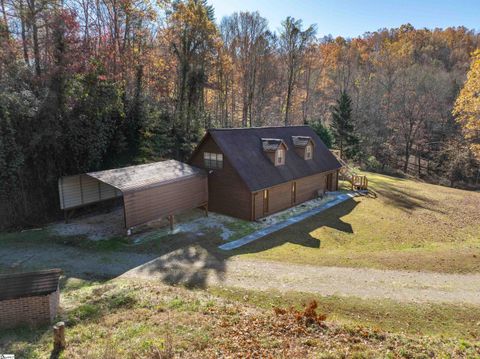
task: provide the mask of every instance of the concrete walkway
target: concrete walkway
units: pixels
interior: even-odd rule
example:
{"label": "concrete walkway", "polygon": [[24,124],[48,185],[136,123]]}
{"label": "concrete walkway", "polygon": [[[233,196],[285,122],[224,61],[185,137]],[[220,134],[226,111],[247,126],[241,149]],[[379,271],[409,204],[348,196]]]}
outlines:
{"label": "concrete walkway", "polygon": [[334,206],[358,195],[358,192],[350,192],[346,193],[342,192],[332,192],[327,195],[332,196],[333,194],[333,199],[319,206],[301,213],[293,216],[283,221],[257,231],[234,241],[229,242],[219,246],[220,249],[225,250],[232,250],[240,247],[291,225],[299,222],[305,219],[320,213]]}

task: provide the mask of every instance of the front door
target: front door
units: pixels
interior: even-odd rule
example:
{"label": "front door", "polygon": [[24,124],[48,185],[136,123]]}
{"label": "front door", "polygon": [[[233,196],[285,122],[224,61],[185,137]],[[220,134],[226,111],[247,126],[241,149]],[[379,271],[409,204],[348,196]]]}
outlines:
{"label": "front door", "polygon": [[291,193],[291,205],[294,205],[296,202],[296,182],[292,182]]}
{"label": "front door", "polygon": [[264,190],[263,193],[263,211],[264,217],[269,211],[269,192],[268,190]]}
{"label": "front door", "polygon": [[327,175],[326,183],[326,187],[327,191],[331,191],[333,190],[332,186],[333,182],[333,178],[332,173],[331,173]]}

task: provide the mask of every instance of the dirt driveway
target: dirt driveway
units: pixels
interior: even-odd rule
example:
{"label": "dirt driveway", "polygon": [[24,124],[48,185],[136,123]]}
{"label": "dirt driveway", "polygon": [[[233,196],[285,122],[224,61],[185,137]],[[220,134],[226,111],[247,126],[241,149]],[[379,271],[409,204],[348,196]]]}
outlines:
{"label": "dirt driveway", "polygon": [[11,269],[24,270],[56,266],[63,268],[67,275],[83,278],[112,278],[120,276],[158,279],[169,283],[199,286],[221,286],[260,290],[297,291],[322,295],[352,296],[370,299],[391,299],[404,302],[427,302],[460,303],[480,305],[480,274],[443,274],[427,272],[417,272],[300,265],[263,261],[247,260],[240,257],[222,258],[202,247],[192,244],[158,257],[153,253],[129,253],[122,251],[97,252],[80,248],[58,245],[38,246],[3,246],[0,250],[0,268],[7,271]]}
{"label": "dirt driveway", "polygon": [[221,271],[217,271],[216,263],[206,254],[192,248],[186,261],[177,253],[173,252],[126,272],[123,276],[129,277],[156,278],[163,280],[189,283],[192,278],[202,278],[206,286],[227,286],[259,290],[297,291],[322,295],[352,296],[369,299],[391,299],[404,302],[424,302],[459,303],[480,305],[480,274],[467,275],[367,269],[336,267],[324,267],[265,262],[235,258],[230,259],[222,266]]}

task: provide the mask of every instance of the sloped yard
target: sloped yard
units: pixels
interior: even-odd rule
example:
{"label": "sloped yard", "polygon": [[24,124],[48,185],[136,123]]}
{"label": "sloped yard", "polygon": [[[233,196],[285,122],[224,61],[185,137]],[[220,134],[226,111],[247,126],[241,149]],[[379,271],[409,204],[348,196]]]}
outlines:
{"label": "sloped yard", "polygon": [[385,269],[430,270],[438,272],[459,273],[480,272],[480,193],[437,186],[411,180],[370,173],[366,173],[369,177],[371,193],[365,197],[358,197],[337,206],[319,215],[306,220],[237,250],[235,255],[256,259],[327,266],[367,267]]}
{"label": "sloped yard", "polygon": [[[24,270],[58,266],[65,270],[66,277],[62,285],[62,319],[66,319],[68,348],[63,358],[101,358],[136,357],[142,358],[235,356],[334,357],[478,357],[480,353],[480,309],[476,292],[480,286],[480,224],[478,220],[480,194],[435,186],[409,180],[368,173],[372,190],[369,196],[355,198],[310,218],[233,251],[219,251],[218,245],[247,234],[264,224],[239,221],[214,215],[207,219],[199,213],[187,214],[172,234],[161,223],[130,238],[120,235],[111,236],[94,228],[91,239],[81,233],[61,233],[52,228],[0,234],[0,271]],[[23,358],[49,358],[52,340],[50,327],[26,328],[0,332],[0,352],[12,352]],[[292,306],[299,310],[313,298],[319,303],[318,313],[327,315],[327,321],[305,326],[305,314],[284,310]],[[177,284],[197,287],[190,291]],[[402,269],[419,270],[423,272],[406,272]]]}
{"label": "sloped yard", "polygon": [[[283,297],[268,292],[260,293],[213,289],[209,292],[167,286],[149,281],[116,280],[103,283],[93,283],[71,279],[64,283],[62,300],[63,310],[61,317],[67,322],[66,333],[67,349],[62,353],[61,358],[160,358],[239,357],[325,358],[360,357],[473,357],[479,356],[478,331],[474,324],[480,314],[476,308],[439,306],[402,307],[386,301],[371,303],[332,297],[319,299],[315,304],[312,297],[296,294]],[[20,358],[49,358],[52,348],[52,334],[49,327],[26,328],[0,332],[0,351],[15,354]]]}

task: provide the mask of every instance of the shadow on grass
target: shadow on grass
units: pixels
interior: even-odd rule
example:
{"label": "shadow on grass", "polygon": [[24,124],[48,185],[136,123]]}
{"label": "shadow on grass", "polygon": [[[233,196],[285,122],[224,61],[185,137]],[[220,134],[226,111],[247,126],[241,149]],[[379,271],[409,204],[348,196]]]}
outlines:
{"label": "shadow on grass", "polygon": [[410,213],[416,209],[425,209],[445,214],[446,213],[438,208],[439,201],[433,199],[423,195],[417,194],[414,190],[402,188],[389,183],[376,183],[375,186],[377,195],[381,195],[386,203],[387,204],[393,206]]}
{"label": "shadow on grass", "polygon": [[222,252],[227,256],[232,256],[251,253],[256,253],[268,250],[272,248],[280,246],[286,243],[290,243],[310,248],[320,248],[321,244],[321,240],[311,237],[311,232],[323,227],[329,227],[347,233],[354,233],[351,224],[343,221],[341,218],[353,211],[359,203],[352,198],[321,213],[306,219],[301,222],[295,224],[250,243],[235,250]]}
{"label": "shadow on grass", "polygon": [[[33,267],[40,269],[56,266],[62,267],[66,277],[61,283],[62,291],[68,291],[71,286],[83,286],[82,281],[105,281],[123,274],[143,276],[157,279],[169,284],[180,284],[189,287],[206,288],[209,276],[215,276],[219,282],[223,281],[227,268],[226,264],[231,257],[242,254],[261,252],[289,242],[309,248],[320,248],[320,241],[311,236],[309,232],[324,226],[348,233],[353,233],[352,226],[340,219],[352,211],[358,203],[353,200],[349,200],[319,214],[232,251],[219,250],[218,245],[225,243],[213,228],[203,234],[183,233],[163,237],[135,245],[124,239],[115,243],[113,239],[101,244],[77,238],[61,240],[45,231],[30,234],[32,241],[22,237],[15,245],[10,238],[7,242],[12,243],[12,256],[6,263],[15,263],[19,257],[28,255],[17,246],[22,246],[35,255],[18,269],[27,270]],[[68,282],[73,279],[81,281],[77,284]],[[62,261],[54,263],[57,258]]]}
{"label": "shadow on grass", "polygon": [[[133,269],[168,284],[180,284],[187,287],[206,288],[209,276],[214,275],[221,281],[225,275],[229,258],[241,254],[260,252],[288,242],[311,248],[320,248],[320,241],[311,237],[310,232],[322,226],[326,226],[353,234],[352,226],[340,219],[352,211],[358,204],[353,200],[349,200],[317,215],[233,251],[222,251],[217,247],[224,242],[214,230],[202,236],[191,234],[185,234],[165,237],[136,246],[130,246],[122,242],[115,250],[111,249],[100,251],[98,247],[83,245],[73,248],[71,243],[62,243],[55,240],[49,240],[48,233],[35,233],[33,240],[22,239],[22,247],[29,246],[36,254],[29,265],[47,267],[52,254],[56,256],[70,256],[62,267],[65,274],[60,283],[61,290],[63,294],[97,284],[125,273]],[[106,313],[119,308],[131,308],[138,299],[132,291],[110,291],[108,284],[98,288],[93,288],[92,292],[80,303],[62,314],[68,326],[98,320]],[[30,357],[38,344],[51,339],[49,335],[51,325],[39,328],[30,328],[26,327],[0,332],[0,348],[10,348],[9,341],[26,343],[18,349],[18,357]],[[107,276],[96,271],[106,264],[98,263],[106,255],[113,267]],[[130,256],[140,256],[134,260],[124,260]],[[28,270],[27,266],[18,269]],[[53,267],[57,263],[50,262]]]}

